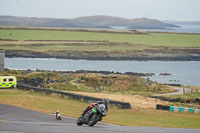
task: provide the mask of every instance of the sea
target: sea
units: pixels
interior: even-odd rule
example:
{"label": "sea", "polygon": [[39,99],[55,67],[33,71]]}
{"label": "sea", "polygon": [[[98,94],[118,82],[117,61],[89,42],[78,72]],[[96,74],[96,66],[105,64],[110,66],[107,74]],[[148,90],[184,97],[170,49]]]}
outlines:
{"label": "sea", "polygon": [[[156,75],[145,77],[143,78],[149,78],[154,81],[156,81],[160,83],[173,84],[179,84],[188,86],[200,86],[200,61],[131,61],[105,61],[93,60],[95,61],[89,60],[75,60],[65,59],[45,58],[5,58],[5,68],[11,69],[22,70],[28,70],[26,69],[34,70],[38,70],[61,71],[75,71],[80,70],[101,71],[105,71],[125,73],[127,72],[144,73],[153,73]],[[171,74],[166,76],[165,76],[161,74],[164,73]]]}
{"label": "sea", "polygon": [[[189,25],[183,24],[185,25],[181,24],[183,25],[178,24],[174,24],[180,27],[171,28],[161,29],[134,29],[136,30],[151,31],[167,32],[171,32],[186,33],[200,33],[200,25]],[[130,30],[126,28],[129,28],[127,27],[113,27],[115,26],[111,27],[111,28],[119,30]]]}

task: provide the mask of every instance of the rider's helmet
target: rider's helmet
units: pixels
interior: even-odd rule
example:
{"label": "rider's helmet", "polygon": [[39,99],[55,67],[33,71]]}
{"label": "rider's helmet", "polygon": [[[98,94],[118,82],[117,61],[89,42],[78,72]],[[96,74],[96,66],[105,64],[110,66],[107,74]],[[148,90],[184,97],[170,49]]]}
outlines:
{"label": "rider's helmet", "polygon": [[104,98],[103,100],[102,98],[102,103],[107,106],[108,106],[109,102],[109,99],[108,98]]}

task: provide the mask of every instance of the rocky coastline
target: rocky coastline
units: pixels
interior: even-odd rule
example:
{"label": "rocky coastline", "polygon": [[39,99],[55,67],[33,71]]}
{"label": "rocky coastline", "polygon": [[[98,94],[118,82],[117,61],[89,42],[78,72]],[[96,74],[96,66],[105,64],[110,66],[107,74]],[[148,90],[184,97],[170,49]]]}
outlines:
{"label": "rocky coastline", "polygon": [[[106,71],[97,71],[83,70],[79,70],[75,71],[58,71],[56,72],[65,73],[70,73],[74,74],[85,73],[93,73],[106,75],[113,74],[121,74],[131,76],[140,76],[138,77],[144,76],[142,77],[148,76],[152,76],[156,74],[152,73],[144,73],[130,72],[126,72],[124,73],[120,72]],[[25,74],[25,73],[29,73],[34,71],[41,72],[49,72],[49,70],[37,70],[39,69],[35,70],[31,70],[30,69],[26,70],[18,70],[20,71]],[[7,69],[5,70],[10,70],[8,69]]]}
{"label": "rocky coastline", "polygon": [[26,51],[18,50],[6,50],[5,53],[5,57],[10,58],[18,57],[27,58],[52,58],[63,59],[67,59],[80,60],[78,59],[87,60],[128,60],[147,61],[200,61],[200,55],[198,54],[158,54],[158,55],[150,53],[144,54],[135,54],[121,55],[118,53],[114,53],[98,52],[80,52],[68,51],[50,52],[46,53],[42,52]]}

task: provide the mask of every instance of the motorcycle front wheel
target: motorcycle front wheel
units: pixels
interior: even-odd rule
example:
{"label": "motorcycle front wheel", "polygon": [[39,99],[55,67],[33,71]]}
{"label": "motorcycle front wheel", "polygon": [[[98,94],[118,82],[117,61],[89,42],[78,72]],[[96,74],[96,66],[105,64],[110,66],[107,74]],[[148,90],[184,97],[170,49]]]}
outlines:
{"label": "motorcycle front wheel", "polygon": [[98,122],[99,118],[100,117],[96,114],[94,114],[91,118],[88,124],[88,125],[92,127],[93,126]]}
{"label": "motorcycle front wheel", "polygon": [[76,123],[78,126],[82,126],[83,124],[81,120],[81,118],[78,118],[76,122]]}

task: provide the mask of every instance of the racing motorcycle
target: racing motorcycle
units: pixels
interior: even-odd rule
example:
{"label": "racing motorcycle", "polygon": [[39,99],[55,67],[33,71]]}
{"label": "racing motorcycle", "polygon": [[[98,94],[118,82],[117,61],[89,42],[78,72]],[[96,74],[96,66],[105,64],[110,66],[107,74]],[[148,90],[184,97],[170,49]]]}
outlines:
{"label": "racing motorcycle", "polygon": [[104,104],[99,104],[95,105],[92,109],[87,112],[86,113],[83,117],[79,117],[76,123],[77,123],[78,126],[83,126],[81,125],[86,124],[90,126],[94,126],[97,122],[102,120],[102,116],[103,117],[105,116],[107,111],[106,112],[106,108]]}
{"label": "racing motorcycle", "polygon": [[56,119],[59,120],[61,120],[61,116],[60,113],[57,113],[56,115]]}

